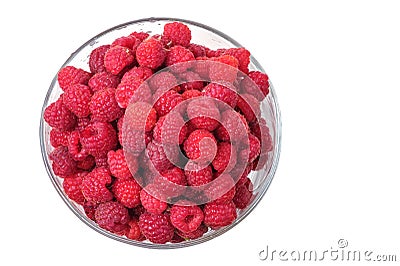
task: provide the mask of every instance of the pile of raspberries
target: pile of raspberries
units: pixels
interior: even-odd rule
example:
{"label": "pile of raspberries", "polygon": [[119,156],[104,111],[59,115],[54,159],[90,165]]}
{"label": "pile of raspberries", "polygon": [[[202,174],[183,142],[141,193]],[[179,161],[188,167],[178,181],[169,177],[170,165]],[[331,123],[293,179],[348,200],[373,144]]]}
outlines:
{"label": "pile of raspberries", "polygon": [[51,128],[49,138],[53,149],[49,156],[54,174],[62,179],[65,193],[71,200],[82,206],[87,216],[98,224],[101,228],[136,241],[148,241],[159,244],[180,242],[198,238],[210,230],[217,230],[236,221],[238,211],[246,208],[254,198],[252,181],[248,177],[249,173],[264,168],[273,144],[267,123],[261,116],[260,104],[269,92],[269,79],[265,73],[249,70],[250,53],[244,48],[211,49],[191,42],[191,32],[188,26],[180,22],[172,22],[164,25],[163,34],[153,35],[139,31],[116,39],[111,44],[97,47],[90,54],[87,70],[69,66],[63,67],[58,74],[58,84],[63,92],[56,101],[45,108],[44,119]]}

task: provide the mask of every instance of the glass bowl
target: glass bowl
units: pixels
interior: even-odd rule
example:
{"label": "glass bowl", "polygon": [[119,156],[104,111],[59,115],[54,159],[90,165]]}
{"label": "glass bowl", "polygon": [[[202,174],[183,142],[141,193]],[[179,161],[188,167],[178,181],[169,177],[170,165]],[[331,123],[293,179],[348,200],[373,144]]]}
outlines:
{"label": "glass bowl", "polygon": [[[56,75],[52,81],[45,98],[41,114],[40,125],[40,139],[41,151],[45,167],[52,183],[60,196],[73,213],[83,222],[96,231],[110,238],[129,244],[147,248],[168,249],[185,247],[205,242],[214,238],[226,232],[242,221],[257,205],[265,194],[275,174],[279,160],[281,141],[281,128],[280,113],[274,88],[270,82],[270,91],[266,98],[261,102],[261,116],[266,120],[272,140],[273,148],[268,153],[268,161],[262,169],[255,171],[251,171],[248,177],[252,180],[253,186],[253,198],[251,203],[245,209],[237,211],[237,218],[232,224],[217,230],[210,230],[201,237],[197,239],[185,241],[178,243],[156,244],[147,241],[141,242],[129,239],[123,236],[119,236],[99,227],[95,222],[86,217],[83,207],[68,198],[63,189],[61,178],[55,175],[51,167],[51,162],[49,155],[53,149],[50,143],[49,133],[51,128],[43,119],[44,109],[58,98],[62,91],[58,84]],[[166,23],[178,21],[188,25],[192,33],[192,42],[206,46],[212,49],[242,47],[238,42],[225,34],[211,27],[195,22],[186,20],[171,18],[148,18],[129,22],[116,26],[105,31],[92,38],[76,50],[65,62],[60,69],[68,65],[72,65],[83,69],[89,71],[88,62],[91,51],[95,48],[105,44],[109,44],[115,39],[119,37],[128,35],[135,31],[142,31],[152,34],[161,34]],[[248,69],[265,72],[259,62],[252,56]]]}

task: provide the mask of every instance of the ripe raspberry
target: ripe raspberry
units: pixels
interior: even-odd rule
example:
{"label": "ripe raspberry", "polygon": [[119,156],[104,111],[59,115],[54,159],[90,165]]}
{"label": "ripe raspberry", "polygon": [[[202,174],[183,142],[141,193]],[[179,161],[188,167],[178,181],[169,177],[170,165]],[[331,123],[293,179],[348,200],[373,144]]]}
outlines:
{"label": "ripe raspberry", "polygon": [[235,194],[235,185],[234,181],[230,175],[228,174],[223,173],[219,176],[211,183],[205,188],[204,192],[207,197],[209,201],[213,201],[217,203],[226,203],[231,202]]}
{"label": "ripe raspberry", "polygon": [[211,83],[205,87],[203,91],[203,95],[211,97],[217,99],[227,104],[233,108],[235,107],[238,99],[238,95],[233,89],[231,85],[228,89],[228,87],[215,83]]}
{"label": "ripe raspberry", "polygon": [[151,69],[146,67],[142,67],[140,66],[138,67],[134,67],[125,73],[122,78],[121,81],[122,84],[127,84],[131,82],[133,81],[131,80],[141,80],[143,81],[147,79],[153,75],[153,73]]}
{"label": "ripe raspberry", "polygon": [[138,156],[146,147],[146,135],[144,131],[142,130],[129,130],[129,128],[127,128],[128,130],[122,129],[124,130],[119,131],[119,140],[124,149],[133,155]]}
{"label": "ripe raspberry", "polygon": [[185,175],[189,186],[201,186],[206,184],[212,181],[213,177],[212,169],[211,166],[207,166],[203,168],[202,167],[201,165],[197,165],[194,163],[189,161],[187,165],[185,167]]}
{"label": "ripe raspberry", "polygon": [[110,150],[107,155],[107,160],[111,174],[115,177],[121,180],[131,179],[134,174],[135,174],[138,169],[138,163],[136,158],[132,156],[129,156],[129,165],[125,157],[124,152],[122,149],[115,150],[117,151]]}
{"label": "ripe raspberry", "polygon": [[93,92],[108,88],[115,88],[119,85],[120,79],[116,76],[110,73],[106,72],[100,72],[92,76],[88,82],[88,85]]}
{"label": "ripe raspberry", "polygon": [[82,172],[66,177],[63,181],[63,188],[65,192],[69,199],[70,199],[81,205],[83,205],[85,199],[82,193],[82,178],[88,173],[86,172]]}
{"label": "ripe raspberry", "polygon": [[167,114],[173,109],[180,103],[184,100],[183,99],[181,95],[175,91],[173,90],[165,91],[161,89],[162,90],[157,90],[157,91],[153,97],[153,99],[155,102],[154,107],[156,110],[159,116],[163,116]]}
{"label": "ripe raspberry", "polygon": [[227,203],[221,203],[211,202],[206,204],[203,211],[204,213],[204,223],[212,229],[218,229],[222,227],[222,226],[226,226],[232,223],[236,218],[237,217],[236,208],[233,202],[231,201]]}
{"label": "ripe raspberry", "polygon": [[141,187],[134,179],[129,179],[127,180],[117,180],[114,182],[112,190],[117,201],[121,203],[123,205],[128,208],[133,208],[137,206],[141,203],[140,199],[140,195]]}
{"label": "ripe raspberry", "polygon": [[217,57],[223,55],[226,51],[228,49],[222,48],[220,49],[214,50],[210,50],[210,49],[206,51],[206,56],[210,58]]}
{"label": "ripe raspberry", "polygon": [[159,214],[143,213],[139,218],[139,226],[141,231],[146,238],[150,241],[154,243],[161,244],[171,241],[174,234],[174,227],[171,225],[169,217],[165,214]]}
{"label": "ripe raspberry", "polygon": [[[140,200],[144,208],[149,212],[155,214],[159,214],[163,213],[166,209],[168,205],[165,201],[158,199],[163,197],[161,195],[160,196],[157,189],[156,191],[152,185],[148,185],[148,186],[140,191]],[[157,198],[153,196],[154,195],[158,196],[157,197]]]}
{"label": "ripe raspberry", "polygon": [[44,112],[44,120],[52,127],[58,129],[62,131],[66,131],[74,129],[77,119],[75,115],[67,108],[63,102],[62,97],[63,99],[63,95],[61,95],[59,99],[55,102],[51,104],[47,107],[46,108]]}
{"label": "ripe raspberry", "polygon": [[238,98],[237,105],[237,109],[239,109],[244,116],[248,122],[252,122],[256,120],[260,115],[261,111],[260,108],[260,104],[258,100],[253,96],[249,94],[240,94]]}
{"label": "ripe raspberry", "polygon": [[58,76],[58,82],[60,86],[60,87],[63,91],[67,90],[70,86],[77,84],[81,84],[86,85],[91,77],[91,73],[86,72],[82,69],[77,68],[73,66],[66,66],[59,71]]}
{"label": "ripe raspberry", "polygon": [[140,232],[139,222],[137,218],[133,219],[131,219],[128,223],[129,228],[128,229],[126,233],[126,237],[130,239],[138,241],[142,241],[146,239],[145,238],[141,231]]}
{"label": "ripe raspberry", "polygon": [[121,233],[128,229],[128,223],[130,219],[128,211],[124,206],[117,202],[107,202],[100,204],[97,208],[95,212],[95,217],[96,221],[100,227],[114,233]]}
{"label": "ripe raspberry", "polygon": [[243,150],[242,150],[241,154],[242,160],[248,159],[248,162],[251,163],[260,155],[261,145],[259,139],[252,134],[249,134],[248,137],[249,137],[248,142],[249,140],[249,151]]}
{"label": "ripe raspberry", "polygon": [[196,57],[196,61],[194,62],[192,67],[194,72],[198,74],[199,76],[205,80],[210,80],[209,75],[209,67],[211,63],[210,64],[209,58],[204,56],[205,57]]}
{"label": "ripe raspberry", "polygon": [[50,140],[50,144],[55,148],[62,146],[68,146],[68,140],[70,133],[69,131],[63,131],[56,129],[58,128],[54,128],[50,131],[49,136]]}
{"label": "ripe raspberry", "polygon": [[83,161],[88,155],[88,154],[87,150],[83,149],[81,143],[79,133],[78,131],[72,131],[68,139],[68,148],[69,152],[74,160],[77,161]]}
{"label": "ripe raspberry", "polygon": [[[236,191],[235,195],[233,199],[234,205],[235,203],[236,208],[241,209],[242,209],[246,208],[249,204],[251,200],[253,195],[249,188],[249,185],[236,185]],[[247,178],[248,182],[252,183],[251,182],[250,179]]]}
{"label": "ripe raspberry", "polygon": [[153,76],[149,80],[150,87],[153,92],[155,92],[160,89],[164,89],[164,91],[169,90],[177,86],[178,84],[176,77],[171,73],[167,71],[163,72],[161,72],[157,73]]}
{"label": "ripe raspberry", "polygon": [[171,148],[170,146],[163,144],[157,142],[153,140],[147,146],[146,153],[148,157],[150,160],[151,166],[152,166],[159,172],[164,172],[164,171],[169,169],[173,166],[172,162],[177,162],[178,156],[178,150],[173,147]]}
{"label": "ripe raspberry", "polygon": [[235,142],[240,141],[243,137],[247,136],[249,129],[247,122],[244,117],[240,114],[233,110],[229,109],[222,113],[221,118],[221,125],[216,129],[215,133],[218,139],[222,141],[226,141]]}
{"label": "ripe raspberry", "polygon": [[112,180],[111,176],[106,168],[100,167],[101,168],[96,168],[91,172],[84,176],[82,182],[82,192],[86,200],[95,203],[100,203],[109,201],[113,199],[113,195],[106,186],[110,184]]}
{"label": "ripe raspberry", "polygon": [[174,198],[181,195],[185,191],[185,187],[187,183],[184,171],[177,167],[172,168],[165,171],[160,175],[156,175],[152,185],[158,186],[159,193],[161,193],[165,199],[169,199]]}
{"label": "ripe raspberry", "polygon": [[171,240],[169,241],[172,243],[179,243],[185,241],[185,239],[178,235],[177,232],[174,232],[174,234]]}
{"label": "ripe raspberry", "polygon": [[92,121],[107,122],[111,122],[119,118],[123,113],[123,109],[120,108],[115,98],[115,88],[107,88],[95,92],[90,101],[89,106],[90,110],[92,114]]}
{"label": "ripe raspberry", "polygon": [[173,168],[167,170],[162,173],[162,177],[169,181],[170,182],[183,186],[187,186],[185,185],[187,184],[186,177],[183,170],[177,167],[173,167]]}
{"label": "ripe raspberry", "polygon": [[184,233],[189,233],[194,231],[198,229],[204,219],[204,215],[202,211],[199,207],[195,205],[191,206],[186,206],[174,205],[170,210],[170,219],[173,226],[180,231]]}
{"label": "ripe raspberry", "polygon": [[153,130],[153,139],[159,143],[168,144],[182,144],[186,137],[187,131],[187,126],[184,121],[181,115],[177,112],[171,112],[165,116],[161,117],[157,122]]}
{"label": "ripe raspberry", "polygon": [[88,218],[94,221],[95,221],[95,212],[98,206],[98,204],[96,203],[85,201],[83,205],[83,208],[85,213]]}
{"label": "ripe raspberry", "polygon": [[77,163],[77,167],[82,170],[89,171],[91,171],[95,165],[95,158],[93,156],[89,155],[86,158],[81,161],[78,161]]}
{"label": "ripe raspberry", "polygon": [[185,83],[182,83],[180,86],[183,91],[195,89],[193,90],[199,90],[199,91],[203,89],[204,85],[203,79],[196,73],[191,71],[187,71],[179,74],[179,78],[181,79],[181,83],[183,81],[185,81]]}
{"label": "ripe raspberry", "polygon": [[163,64],[166,54],[164,47],[161,41],[154,38],[149,38],[140,43],[136,51],[136,59],[140,66],[147,67],[153,69],[155,69],[159,67]]}
{"label": "ripe raspberry", "polygon": [[76,130],[81,131],[91,123],[90,117],[83,117],[81,118],[77,118],[77,121]]}
{"label": "ripe raspberry", "polygon": [[203,129],[199,129],[192,132],[189,136],[185,141],[183,145],[184,150],[188,158],[192,159],[199,163],[203,163],[210,162],[214,159],[216,153],[217,147],[217,143],[212,133],[208,131]]}
{"label": "ripe raspberry", "polygon": [[116,46],[120,46],[128,48],[131,50],[137,49],[136,48],[135,46],[138,41],[139,43],[139,40],[135,39],[137,38],[131,35],[130,35],[128,36],[123,36],[116,39],[112,42],[111,47]]}
{"label": "ripe raspberry", "polygon": [[171,22],[173,23],[168,23],[164,25],[163,37],[164,37],[174,45],[180,45],[186,47],[190,44],[191,36],[191,32],[188,26],[182,23],[178,22]]}
{"label": "ripe raspberry", "polygon": [[232,48],[226,49],[226,51],[222,54],[226,55],[230,55],[233,56],[238,60],[239,64],[239,70],[245,73],[245,74],[249,73],[248,64],[249,66],[250,60],[250,52],[244,48],[242,47],[238,48]]}
{"label": "ripe raspberry", "polygon": [[191,90],[187,90],[182,93],[182,98],[185,100],[191,99],[197,97],[204,95],[202,94],[203,93],[197,90],[189,89]]}
{"label": "ripe raspberry", "polygon": [[260,153],[263,154],[268,152],[272,150],[273,148],[272,140],[271,136],[269,132],[269,129],[264,118],[259,118],[258,120],[253,123],[250,124],[250,127],[252,134],[256,136],[260,141],[261,145],[261,149]]}
{"label": "ripe raspberry", "polygon": [[261,101],[268,95],[269,91],[269,77],[264,73],[257,71],[251,71],[248,75],[241,83],[241,87],[243,91],[254,96],[257,100]]}
{"label": "ripe raspberry", "polygon": [[107,155],[105,154],[106,155],[101,155],[97,157],[95,157],[95,162],[97,168],[101,167],[106,169],[109,170],[109,168],[107,160]]}
{"label": "ripe raspberry", "polygon": [[195,59],[195,58],[192,52],[186,48],[182,46],[177,45],[170,48],[170,49],[167,53],[165,60],[166,67],[167,66],[169,66],[172,71],[177,73],[181,73],[185,71],[193,65],[194,64],[192,64]]}
{"label": "ripe raspberry", "polygon": [[76,163],[71,156],[69,152],[67,147],[60,146],[52,151],[49,155],[50,160],[52,160],[52,168],[54,172],[57,176],[63,177],[63,178],[73,174],[77,171],[77,167]]}
{"label": "ripe raspberry", "polygon": [[125,47],[117,45],[112,47],[106,52],[106,53],[104,57],[104,65],[107,71],[111,73],[112,74],[117,75],[126,67],[130,65],[134,62],[135,58],[133,52],[129,49]]}
{"label": "ripe raspberry", "polygon": [[89,64],[90,70],[92,73],[96,73],[105,72],[106,70],[105,66],[104,65],[104,57],[107,51],[109,50],[110,46],[111,45],[103,45],[94,49],[91,53],[89,59]]}
{"label": "ripe raspberry", "polygon": [[220,118],[220,113],[213,99],[206,97],[199,97],[201,98],[196,98],[190,101],[187,108],[187,113],[191,123],[195,128],[209,130],[207,131],[212,131],[218,127]]}
{"label": "ripe raspberry", "polygon": [[142,81],[144,80],[138,79],[131,79],[130,82],[124,83],[120,83],[117,88],[115,92],[115,97],[118,104],[121,108],[126,108],[130,103],[137,102],[151,102],[152,96],[150,89],[147,84]]}
{"label": "ripe raspberry", "polygon": [[93,155],[95,157],[101,157],[107,154],[108,151],[115,148],[117,145],[117,137],[116,132],[112,125],[108,123],[100,122],[94,122],[86,127],[83,131],[80,132],[81,141],[83,149],[87,150],[89,154]]}
{"label": "ripe raspberry", "polygon": [[90,113],[89,104],[92,94],[90,89],[88,86],[80,84],[75,84],[66,89],[64,94],[63,95],[63,101],[66,107],[78,117],[85,117],[89,115]]}
{"label": "ripe raspberry", "polygon": [[149,36],[149,34],[145,32],[133,32],[129,35],[133,36],[139,40],[142,41],[148,38]]}
{"label": "ripe raspberry", "polygon": [[157,113],[155,109],[148,103],[144,102],[137,102],[129,105],[125,111],[124,120],[129,126],[130,129],[135,130],[139,130],[148,132],[152,130],[157,120]]}
{"label": "ripe raspberry", "polygon": [[202,223],[195,231],[187,233],[184,233],[178,230],[177,233],[178,235],[187,240],[200,238],[202,236],[208,231],[208,227],[206,226]]}
{"label": "ripe raspberry", "polygon": [[215,81],[224,82],[233,82],[236,80],[238,71],[238,67],[239,63],[237,59],[235,57],[228,55],[223,55],[214,58],[210,61],[214,62],[209,64],[209,76],[211,80],[212,81],[217,82]]}
{"label": "ripe raspberry", "polygon": [[209,49],[204,46],[192,43],[187,47],[192,53],[193,53],[196,58],[198,57],[202,57],[206,56],[206,50]]}
{"label": "ripe raspberry", "polygon": [[225,172],[223,171],[229,172],[235,167],[237,159],[236,148],[236,147],[227,142],[220,142],[219,144],[218,142],[218,147],[216,155],[213,161],[212,160],[212,165],[217,172]]}

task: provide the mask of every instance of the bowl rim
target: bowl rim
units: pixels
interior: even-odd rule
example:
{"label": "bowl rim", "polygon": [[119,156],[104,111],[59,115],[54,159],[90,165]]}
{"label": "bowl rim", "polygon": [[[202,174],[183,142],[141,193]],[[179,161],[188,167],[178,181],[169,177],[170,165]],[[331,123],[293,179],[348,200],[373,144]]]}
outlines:
{"label": "bowl rim", "polygon": [[[101,234],[117,241],[140,247],[154,249],[172,249],[192,246],[209,241],[225,233],[237,225],[251,213],[259,203],[264,196],[270,185],[275,175],[279,161],[281,148],[281,135],[282,128],[281,119],[281,115],[274,87],[270,81],[270,97],[274,112],[275,118],[274,122],[276,129],[274,136],[274,156],[270,170],[266,173],[267,177],[260,190],[260,195],[244,210],[243,214],[239,217],[231,224],[200,238],[177,243],[155,244],[157,243],[135,241],[109,232],[99,227],[96,223],[85,216],[78,210],[74,203],[66,197],[61,187],[56,180],[56,176],[52,173],[50,160],[46,152],[45,133],[45,123],[43,116],[45,110],[49,103],[50,97],[57,82],[57,73],[53,79],[46,94],[44,102],[41,111],[39,133],[41,152],[44,165],[47,173],[51,181],[57,192],[72,212],[83,222],[92,229]],[[131,25],[147,22],[180,22],[201,28],[211,32],[225,39],[237,47],[242,47],[239,42],[222,32],[209,26],[193,21],[185,19],[166,17],[150,17],[130,21],[120,24],[103,31],[90,39],[80,46],[77,50],[73,52],[60,68],[67,66],[75,57],[79,52],[99,38],[113,31],[124,28]],[[266,72],[259,62],[251,55],[251,62],[261,71]]]}

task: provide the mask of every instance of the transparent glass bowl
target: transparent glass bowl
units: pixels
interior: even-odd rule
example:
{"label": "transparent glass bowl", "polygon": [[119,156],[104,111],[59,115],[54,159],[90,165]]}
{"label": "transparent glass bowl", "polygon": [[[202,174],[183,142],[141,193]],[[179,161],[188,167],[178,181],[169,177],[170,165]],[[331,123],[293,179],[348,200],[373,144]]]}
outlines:
{"label": "transparent glass bowl", "polygon": [[[43,120],[43,115],[45,108],[57,99],[62,92],[57,81],[57,76],[55,76],[51,83],[44,101],[40,122],[40,141],[42,157],[48,174],[56,190],[63,200],[75,215],[83,222],[96,231],[110,238],[132,245],[149,248],[165,249],[185,247],[205,242],[218,236],[226,232],[242,221],[258,204],[266,192],[274,176],[279,160],[281,141],[281,127],[280,114],[276,96],[273,86],[270,83],[270,93],[261,104],[261,115],[267,122],[273,142],[273,150],[268,153],[268,161],[263,169],[256,171],[251,171],[249,177],[253,183],[253,199],[249,206],[242,210],[239,210],[237,219],[230,225],[217,230],[210,230],[198,239],[190,240],[179,243],[156,244],[149,242],[142,242],[131,240],[125,237],[114,234],[101,228],[93,221],[87,218],[82,207],[69,199],[65,193],[62,186],[62,179],[56,176],[52,170],[49,155],[53,149],[50,143],[49,134],[51,127]],[[199,23],[186,20],[171,18],[148,18],[129,22],[116,26],[105,31],[92,38],[76,50],[65,62],[60,69],[68,65],[72,65],[89,71],[88,67],[88,63],[90,52],[95,48],[105,44],[109,44],[115,39],[119,37],[128,35],[132,32],[137,31],[143,31],[153,34],[162,34],[164,24],[171,22],[178,21],[185,23],[191,29],[192,35],[192,42],[206,46],[212,49],[242,47],[239,43],[220,31]],[[259,62],[252,56],[249,69],[265,72]]]}

